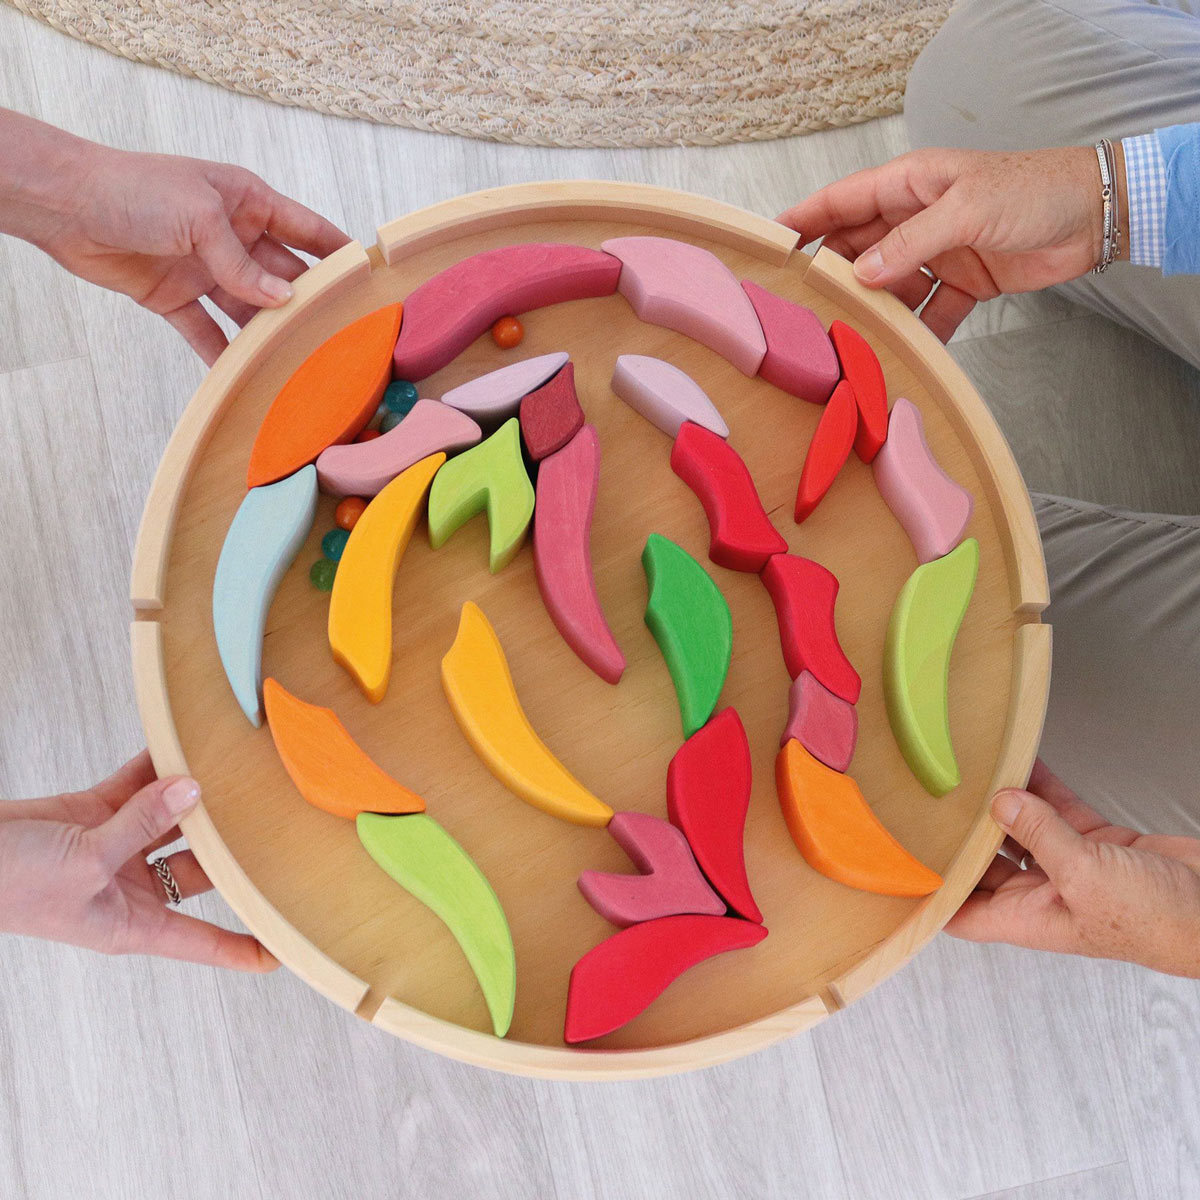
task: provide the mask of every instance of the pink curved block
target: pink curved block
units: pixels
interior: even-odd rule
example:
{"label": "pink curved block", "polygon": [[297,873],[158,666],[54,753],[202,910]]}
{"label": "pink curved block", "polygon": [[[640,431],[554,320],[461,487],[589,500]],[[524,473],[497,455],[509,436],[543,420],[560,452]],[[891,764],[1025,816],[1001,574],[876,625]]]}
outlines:
{"label": "pink curved block", "polygon": [[581,246],[551,243],[524,243],[482,252],[456,263],[421,285],[404,302],[403,320],[394,353],[395,377],[413,381],[422,380],[450,362],[499,318],[567,301],[609,295],[616,290],[621,271],[621,262],[603,252]]}
{"label": "pink curved block", "polygon": [[874,477],[878,490],[908,535],[920,562],[925,563],[946,555],[960,542],[973,512],[973,497],[945,473],[934,458],[926,442],[920,410],[907,399],[898,398],[893,406],[887,428],[887,438],[873,461]]}
{"label": "pink curved block", "polygon": [[802,399],[819,404],[827,402],[840,377],[840,364],[831,339],[814,312],[806,307],[779,296],[748,280],[742,280],[742,287],[752,303],[764,333],[767,349],[757,374],[766,381]]}
{"label": "pink curved block", "polygon": [[846,772],[852,759],[857,739],[858,721],[856,707],[828,690],[807,669],[798,675],[791,686],[789,720],[780,741],[781,747],[794,738],[815,758],[835,771]]}
{"label": "pink curved block", "polygon": [[583,662],[607,682],[617,684],[627,663],[603,614],[596,589],[590,557],[590,530],[599,478],[599,447],[595,427],[586,424],[565,447],[546,457],[539,466],[536,489],[533,543],[536,576],[545,607],[566,641]]}
{"label": "pink curved block", "polygon": [[476,444],[482,436],[480,426],[467,415],[435,400],[419,399],[402,421],[388,432],[367,442],[330,446],[317,458],[316,465],[321,490],[334,495],[372,497],[403,471],[427,456],[442,451],[450,454]]}
{"label": "pink curved block", "polygon": [[726,906],[704,879],[684,834],[669,822],[641,812],[619,812],[609,821],[608,831],[627,854],[641,874],[620,874],[587,870],[578,879],[579,889],[594,909],[613,924],[624,927],[659,917],[681,914],[725,915]]}
{"label": "pink curved block", "polygon": [[539,388],[568,362],[567,352],[556,352],[516,362],[476,378],[449,390],[441,398],[443,403],[484,421],[506,420],[517,413],[523,397]]}
{"label": "pink curved block", "polygon": [[691,422],[685,422],[672,446],[671,468],[692,490],[700,500],[710,525],[710,559],[718,565],[734,570],[758,573],[772,555],[787,553],[788,544],[767,517],[748,467],[727,441]]}
{"label": "pink curved block", "polygon": [[716,256],[701,247],[673,239],[645,236],[612,239],[601,244],[603,250],[619,258],[623,265],[618,289],[641,320],[675,330],[715,351],[748,376],[756,375],[768,349],[755,309],[731,271]]}
{"label": "pink curved block", "polygon": [[624,354],[617,358],[611,383],[612,390],[621,399],[662,431],[675,438],[684,422],[691,422],[710,430],[721,437],[728,437],[728,427],[709,397],[692,378],[669,362],[650,356]]}

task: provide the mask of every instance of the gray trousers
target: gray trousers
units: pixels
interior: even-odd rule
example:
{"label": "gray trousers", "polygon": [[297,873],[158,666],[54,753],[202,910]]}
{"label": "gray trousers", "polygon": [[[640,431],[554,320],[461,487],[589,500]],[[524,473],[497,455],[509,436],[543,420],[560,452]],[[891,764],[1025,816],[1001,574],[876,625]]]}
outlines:
{"label": "gray trousers", "polygon": [[[1055,664],[1042,755],[1057,774],[1109,818],[1150,832],[1200,835],[1200,517],[1140,514],[1039,495],[1034,499],[1050,573]],[[920,57],[909,80],[904,107],[912,145],[1012,150],[1092,142],[1200,120],[1200,21],[1182,3],[1172,7],[1135,0],[964,0]],[[1073,299],[1140,331],[1200,368],[1200,277],[1163,278],[1156,269],[1120,265],[1098,278],[1087,277],[1060,289]]]}

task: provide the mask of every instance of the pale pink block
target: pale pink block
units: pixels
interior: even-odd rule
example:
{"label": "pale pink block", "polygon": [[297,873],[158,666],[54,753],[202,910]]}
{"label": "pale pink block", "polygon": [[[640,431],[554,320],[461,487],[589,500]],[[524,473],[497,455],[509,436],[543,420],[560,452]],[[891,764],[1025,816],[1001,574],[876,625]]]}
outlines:
{"label": "pale pink block", "polygon": [[685,421],[705,427],[721,437],[728,437],[728,427],[709,397],[692,378],[669,362],[650,356],[624,354],[617,358],[611,383],[612,391],[631,407],[664,432],[674,438]]}
{"label": "pale pink block", "polygon": [[908,535],[920,562],[925,563],[944,556],[960,542],[973,512],[973,497],[942,470],[928,446],[919,409],[905,398],[898,398],[891,409],[886,441],[873,462],[874,478],[879,492]]}
{"label": "pale pink block", "polygon": [[393,357],[396,378],[419,382],[449,363],[499,318],[566,301],[610,295],[616,290],[622,264],[603,252],[577,245],[546,243],[520,243],[482,252],[452,265],[416,289],[404,301],[403,321]]}
{"label": "pale pink block", "polygon": [[754,308],[730,269],[709,251],[686,242],[658,237],[625,237],[603,242],[602,249],[620,259],[623,264],[618,287],[641,320],[675,330],[716,351],[749,377],[757,373],[768,348]]}
{"label": "pale pink block", "polygon": [[789,720],[780,741],[781,746],[791,739],[799,741],[809,753],[833,770],[845,773],[852,759],[857,739],[858,721],[855,707],[826,688],[809,671],[802,671],[793,682],[789,693],[790,707]]}
{"label": "pale pink block", "polygon": [[520,361],[478,377],[448,391],[441,397],[443,403],[484,421],[506,420],[517,413],[523,397],[539,388],[568,362],[568,352],[555,352]]}
{"label": "pale pink block", "polygon": [[577,882],[580,890],[593,908],[613,924],[623,927],[665,916],[684,914],[723,915],[727,907],[704,879],[684,834],[668,821],[638,812],[619,812],[609,821],[608,830],[642,874],[624,874],[584,871]]}
{"label": "pale pink block", "polygon": [[767,350],[758,372],[761,378],[799,398],[819,404],[827,402],[840,377],[840,365],[831,339],[815,313],[806,307],[779,296],[748,280],[742,280],[742,287],[752,303],[764,333]]}
{"label": "pale pink block", "polygon": [[482,435],[480,427],[471,417],[436,400],[419,399],[402,421],[382,436],[365,442],[334,445],[326,449],[315,462],[321,489],[333,495],[371,497],[411,465],[436,452],[453,453],[478,443]]}
{"label": "pale pink block", "polygon": [[583,662],[609,683],[618,683],[627,663],[604,616],[597,593],[590,557],[590,531],[599,479],[599,447],[595,427],[585,424],[567,445],[545,458],[539,465],[534,513],[533,550],[536,576],[545,607],[563,637]]}

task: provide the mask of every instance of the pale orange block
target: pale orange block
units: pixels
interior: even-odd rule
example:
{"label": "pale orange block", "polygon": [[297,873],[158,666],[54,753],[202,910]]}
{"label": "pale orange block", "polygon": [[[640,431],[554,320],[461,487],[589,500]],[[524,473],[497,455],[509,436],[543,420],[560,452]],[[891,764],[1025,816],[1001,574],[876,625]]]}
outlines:
{"label": "pale orange block", "polygon": [[428,456],[405,470],[373,498],[355,524],[339,562],[330,599],[328,634],[333,657],[353,676],[368,699],[377,704],[386,693],[391,670],[393,589],[397,567],[421,515],[424,499],[434,476],[446,460],[444,452]]}
{"label": "pale orange block", "polygon": [[283,386],[266,413],[252,447],[246,485],[251,488],[283,478],[311,462],[332,444],[349,442],[371,419],[391,378],[392,355],[401,326],[402,307],[399,303],[383,307],[347,325],[312,352]]}
{"label": "pale orange block", "polygon": [[305,801],[333,815],[355,821],[359,813],[399,814],[423,812],[426,801],[387,774],[362,750],[332,710],[299,700],[273,678],[265,679],[263,693],[269,727],[282,763]]}
{"label": "pale orange block", "polygon": [[941,877],[914,858],[884,827],[866,803],[855,779],[829,768],[808,753],[798,741],[788,740],[776,760],[776,784],[781,807],[791,835],[809,865],[826,876],[854,888],[887,895],[915,897],[929,895],[943,884]]}

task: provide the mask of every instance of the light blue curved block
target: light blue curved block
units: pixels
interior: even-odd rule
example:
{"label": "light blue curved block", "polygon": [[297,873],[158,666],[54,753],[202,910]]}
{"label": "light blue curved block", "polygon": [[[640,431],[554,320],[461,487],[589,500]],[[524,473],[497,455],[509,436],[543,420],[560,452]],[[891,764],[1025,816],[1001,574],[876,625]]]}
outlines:
{"label": "light blue curved block", "polygon": [[255,728],[262,724],[262,648],[267,615],[277,587],[313,526],[317,501],[317,472],[310,464],[294,474],[276,482],[249,490],[228,530],[217,564],[213,589],[213,623],[220,658],[237,701]]}

